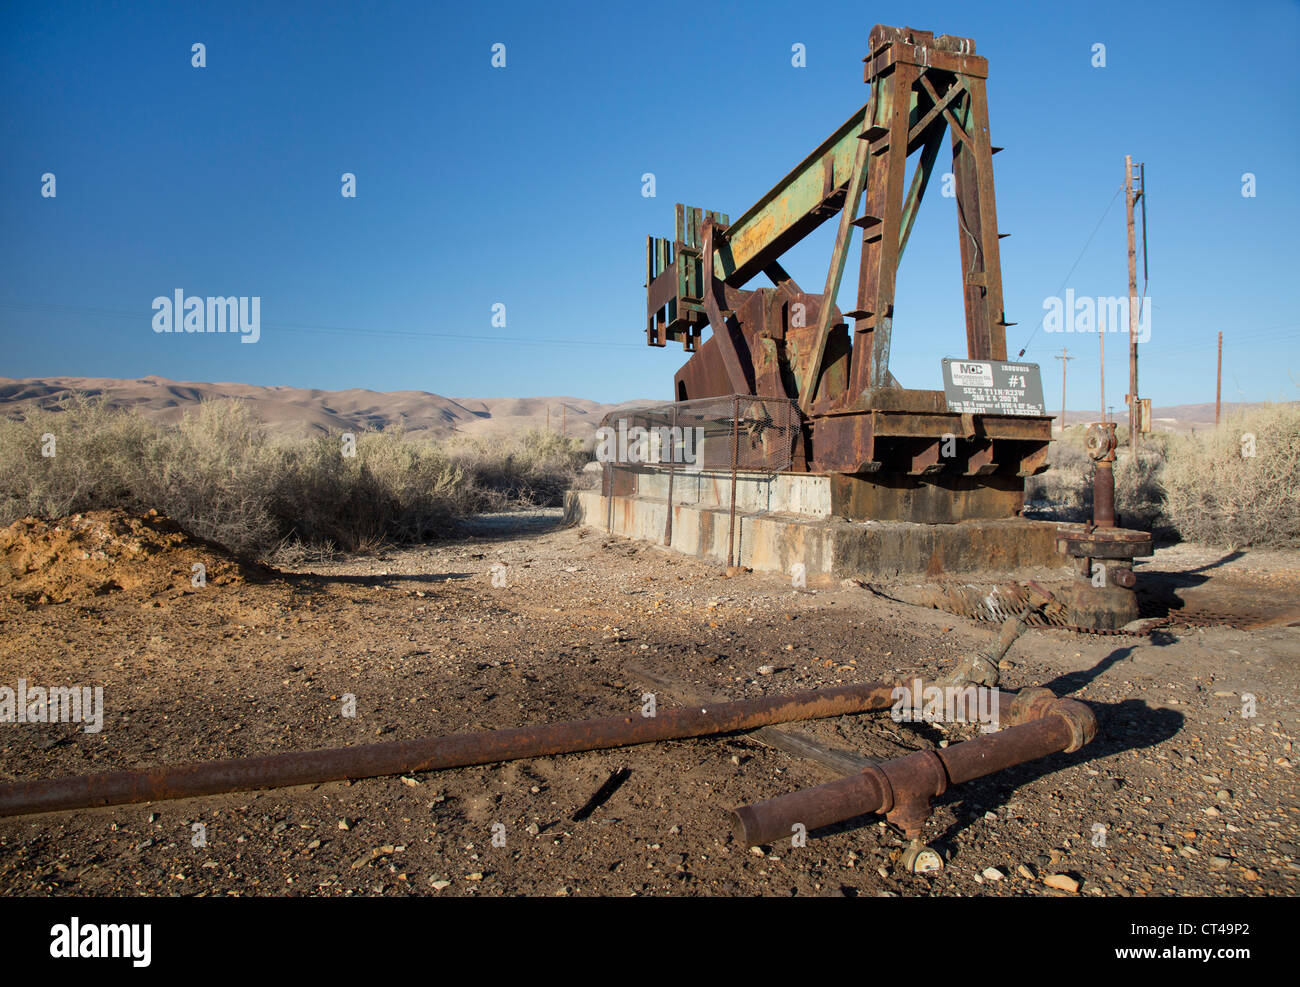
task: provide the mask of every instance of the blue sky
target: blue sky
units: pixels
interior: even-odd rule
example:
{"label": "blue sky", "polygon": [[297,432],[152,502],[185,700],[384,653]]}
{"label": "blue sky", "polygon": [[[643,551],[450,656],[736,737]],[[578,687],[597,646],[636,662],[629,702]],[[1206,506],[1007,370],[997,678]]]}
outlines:
{"label": "blue sky", "polygon": [[[1122,184],[1124,154],[1147,163],[1152,338],[1142,349],[1142,392],[1158,405],[1214,400],[1215,333],[1225,332],[1224,400],[1300,399],[1300,318],[1293,300],[1300,201],[1297,89],[1288,54],[1300,40],[1300,8],[1289,0],[1200,3],[963,3],[663,4],[6,4],[0,19],[0,376],[147,376],[326,388],[417,389],[458,396],[573,395],[608,401],[667,396],[682,352],[644,346],[644,235],[671,235],[675,201],[739,215],[866,100],[861,63],[874,22],[973,37],[990,64],[989,96],[1000,224],[1009,349],[1014,356],[1043,316],[1043,300],[1068,288],[1083,296],[1126,293]],[[899,274],[892,368],[904,386],[938,388],[941,357],[965,355],[955,209],[932,185]],[[152,300],[180,288],[191,294],[260,296],[263,333],[255,346],[224,335],[154,334]],[[1070,407],[1096,407],[1097,338],[1037,332],[1024,358],[1042,364],[1047,404],[1059,407],[1061,345],[1070,346]],[[811,291],[824,282],[833,223],[788,255],[787,268]],[[1107,337],[1108,403],[1118,405],[1127,386],[1126,336]],[[851,256],[840,304],[851,309],[856,259]],[[356,174],[357,197],[340,195],[342,173]],[[206,45],[206,68],[191,66],[193,43]],[[56,175],[56,198],[41,197],[43,174]],[[496,42],[506,44],[506,68],[490,65]],[[806,46],[807,67],[791,66],[793,44]],[[655,173],[656,197],[642,197],[643,173]],[[1255,175],[1256,196],[1242,196],[1243,173]],[[1096,43],[1106,45],[1106,67],[1091,66]],[[491,324],[496,303],[505,305],[506,326]]]}

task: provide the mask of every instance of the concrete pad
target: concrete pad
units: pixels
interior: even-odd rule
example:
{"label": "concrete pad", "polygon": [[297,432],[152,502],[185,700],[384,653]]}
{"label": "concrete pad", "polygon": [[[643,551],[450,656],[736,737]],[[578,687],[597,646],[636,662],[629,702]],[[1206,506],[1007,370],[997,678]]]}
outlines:
{"label": "concrete pad", "polygon": [[[741,511],[739,487],[734,540],[736,563],[761,571],[789,572],[794,564],[802,563],[808,576],[879,578],[1005,571],[1039,566],[1069,572],[1067,560],[1056,551],[1055,523],[1016,518],[931,525],[889,521],[860,521],[777,512]],[[729,498],[727,507],[679,502],[675,481],[671,545],[667,537],[668,505],[666,499],[643,496],[602,497],[599,490],[570,491],[566,496],[566,520],[615,534],[664,546],[687,555],[725,564],[728,556]]]}

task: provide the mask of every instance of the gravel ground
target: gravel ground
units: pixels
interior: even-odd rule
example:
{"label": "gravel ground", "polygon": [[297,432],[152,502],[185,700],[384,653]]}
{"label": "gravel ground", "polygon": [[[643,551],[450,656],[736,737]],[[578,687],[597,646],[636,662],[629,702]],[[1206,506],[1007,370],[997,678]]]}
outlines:
{"label": "gravel ground", "polygon": [[[1149,637],[1097,637],[1034,629],[1015,644],[1003,671],[1004,687],[1043,686],[1092,704],[1101,727],[1094,743],[952,789],[938,800],[926,837],[948,860],[943,872],[923,877],[898,870],[903,838],[873,816],[812,833],[804,846],[740,847],[729,832],[730,808],[835,778],[830,770],[735,735],[409,776],[0,820],[0,893],[8,895],[1226,895],[1294,895],[1300,871],[1294,741],[1300,631],[1284,608],[1261,611],[1259,600],[1299,599],[1300,557],[1292,553],[1216,553],[1185,546],[1161,551],[1148,565],[1179,592],[1209,594],[1216,609],[1244,613],[1212,627],[1177,622]],[[0,724],[0,780],[25,779],[631,713],[665,676],[699,697],[740,698],[942,670],[995,638],[996,627],[883,599],[865,587],[812,582],[800,592],[777,574],[727,575],[718,567],[589,530],[560,527],[555,511],[477,519],[456,541],[279,573],[248,568],[236,576],[210,545],[161,550],[152,563],[172,579],[117,579],[118,588],[53,603],[27,592],[0,596],[0,684],[104,686],[104,730],[90,734],[74,724]],[[798,725],[825,743],[882,759],[971,737],[971,726],[897,723],[878,713]],[[208,552],[223,581],[190,586],[190,561]],[[586,815],[582,810],[602,786],[614,789]],[[661,708],[679,700],[658,690]]]}

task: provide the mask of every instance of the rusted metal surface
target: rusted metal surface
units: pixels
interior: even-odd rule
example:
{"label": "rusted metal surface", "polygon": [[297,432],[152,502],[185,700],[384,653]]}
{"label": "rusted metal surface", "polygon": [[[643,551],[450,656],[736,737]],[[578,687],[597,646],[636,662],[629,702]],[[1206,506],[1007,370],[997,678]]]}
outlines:
{"label": "rusted metal surface", "polygon": [[1114,497],[1114,476],[1113,467],[1117,442],[1116,435],[1116,425],[1113,421],[1090,424],[1085,439],[1085,448],[1094,464],[1093,524],[1099,528],[1115,528]]}
{"label": "rusted metal surface", "polygon": [[1138,581],[1132,567],[1134,558],[1153,554],[1154,546],[1150,533],[1115,526],[1113,465],[1116,451],[1116,422],[1097,422],[1089,425],[1085,440],[1085,448],[1094,463],[1093,523],[1086,525],[1064,525],[1058,528],[1058,551],[1076,560],[1076,579],[1070,594],[1070,620],[1073,625],[1100,630],[1118,630],[1137,619],[1139,610],[1135,589]]}
{"label": "rusted metal surface", "polygon": [[[984,585],[935,580],[919,585],[871,587],[877,595],[897,602],[933,608],[981,622],[1004,622],[1019,609],[1022,613],[1032,598],[1028,584],[1013,582]],[[1023,619],[1027,627],[1049,628],[1096,635],[1145,636],[1174,622],[1171,616],[1149,617],[1130,629],[1082,625],[1074,622],[1075,613],[1071,607],[1071,587],[1058,588],[1050,604],[1030,611]]]}
{"label": "rusted metal surface", "polygon": [[673,444],[680,440],[679,425],[679,409],[675,404],[672,411],[669,438],[667,509],[666,514],[664,544],[670,548],[672,544],[673,505],[674,482],[675,478],[677,461],[681,458],[676,452]]}
{"label": "rusted metal surface", "polygon": [[[726,297],[722,284],[706,273],[702,287],[705,310],[713,333],[711,338],[716,342],[728,379],[728,390],[734,394],[754,394],[753,364],[747,369],[743,364],[735,339],[736,332],[734,315],[723,316],[719,295]],[[703,228],[703,256],[712,257],[715,226],[712,220],[705,220]]]}
{"label": "rusted metal surface", "polygon": [[729,569],[734,565],[734,540],[736,513],[736,505],[740,415],[739,408],[739,397],[733,397],[732,424],[732,449],[731,480],[727,563]]}
{"label": "rusted metal surface", "polygon": [[[833,475],[831,479],[832,510],[836,516],[884,521],[903,521],[930,524],[951,524],[980,517],[1004,517],[1014,513],[1024,498],[1012,477],[999,477],[979,482],[976,478],[938,474],[924,477],[882,472],[863,476]],[[989,558],[989,567],[998,567],[999,559],[994,555]]]}
{"label": "rusted metal surface", "polygon": [[[861,475],[919,476],[937,474],[947,477],[1011,477],[1016,490],[1023,492],[1023,478],[1047,470],[1047,443],[1043,436],[1050,431],[1050,418],[960,414],[947,411],[942,392],[889,388],[875,389],[852,406],[830,413],[813,415],[807,428],[813,461],[822,471]],[[1007,516],[1016,510],[1003,508],[997,515],[962,513],[962,518]],[[979,480],[974,485],[994,484],[997,479]]]}
{"label": "rusted metal surface", "polygon": [[[868,137],[873,128],[872,118],[878,110],[880,105],[873,94],[862,130],[858,135],[858,143],[840,211],[840,219],[822,299],[832,300],[837,297],[846,261],[859,203],[867,176],[870,151]],[[806,413],[812,408],[820,379],[821,370],[833,321],[832,306],[822,305],[807,362],[799,376],[798,395],[801,410]]]}
{"label": "rusted metal surface", "polygon": [[1154,551],[1153,541],[1149,533],[1138,530],[1113,527],[1106,528],[1081,524],[1062,524],[1057,527],[1058,549],[1067,554],[1077,557],[1099,559],[1129,559],[1152,555]]}
{"label": "rusted metal surface", "polygon": [[1012,727],[943,749],[922,751],[864,769],[860,774],[744,807],[733,812],[733,827],[738,840],[747,846],[767,844],[789,836],[797,823],[810,831],[868,813],[882,813],[910,837],[918,838],[931,812],[931,800],[953,786],[1056,752],[1077,750],[1096,736],[1096,720],[1090,709],[1079,701],[1057,698],[1046,690],[1035,689],[1022,692],[1009,710]]}
{"label": "rusted metal surface", "polygon": [[0,786],[0,817],[284,787],[444,769],[749,730],[767,725],[884,709],[894,703],[891,683],[871,683],[705,706],[659,710],[656,716],[628,715],[370,745],[270,755],[47,780],[23,781]]}
{"label": "rusted metal surface", "polygon": [[610,442],[598,445],[597,454],[611,478],[606,486],[619,498],[640,494],[639,475],[663,472],[669,477],[704,471],[731,472],[733,459],[739,471],[775,474],[789,470],[795,461],[802,418],[791,400],[732,395],[720,398],[631,407],[608,413],[600,423]]}
{"label": "rusted metal surface", "polygon": [[[824,744],[801,732],[786,727],[766,726],[747,734],[746,739],[816,763],[839,775],[855,774],[870,764],[878,763],[879,759]],[[718,698],[701,692],[695,687],[660,670],[654,670],[634,663],[626,667],[626,671],[638,680],[653,686],[657,694],[666,695],[676,702],[706,706]]]}
{"label": "rusted metal surface", "polygon": [[1099,528],[1115,528],[1114,493],[1115,489],[1113,463],[1101,462],[1095,465],[1094,476],[1094,524]]}
{"label": "rusted metal surface", "polygon": [[[647,342],[658,347],[677,340],[693,355],[673,380],[676,401],[736,394],[790,398],[806,416],[798,465],[807,471],[857,476],[972,477],[974,486],[993,485],[992,477],[1007,477],[1022,492],[1024,478],[1045,469],[1051,418],[949,414],[939,390],[901,390],[888,365],[896,331],[895,295],[899,266],[946,136],[951,148],[967,347],[971,359],[1006,359],[1005,328],[996,212],[985,84],[988,67],[971,40],[878,24],[869,34],[865,74],[868,102],[734,223],[721,213],[677,205],[675,237],[647,240]],[[929,522],[1014,516],[1020,506],[1014,498],[954,497],[943,517],[908,514],[914,499],[887,483],[874,499],[889,502],[883,513],[849,515]],[[822,293],[803,293],[778,263],[781,255],[832,216],[839,219]],[[861,252],[855,308],[842,314],[835,305],[852,237],[860,230]],[[761,271],[774,287],[744,287]],[[906,180],[910,155],[917,155],[910,182]],[[952,435],[961,439],[955,451],[946,442]]]}

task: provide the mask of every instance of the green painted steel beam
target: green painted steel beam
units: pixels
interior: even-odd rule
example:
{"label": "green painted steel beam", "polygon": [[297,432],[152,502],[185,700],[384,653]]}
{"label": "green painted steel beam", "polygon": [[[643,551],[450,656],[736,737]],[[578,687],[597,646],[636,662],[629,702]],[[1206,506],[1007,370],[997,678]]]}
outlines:
{"label": "green painted steel beam", "polygon": [[735,287],[743,285],[786,250],[824,222],[832,213],[818,209],[833,191],[845,189],[850,181],[868,104],[867,103],[728,228],[725,240],[714,252],[714,271],[716,277]]}

